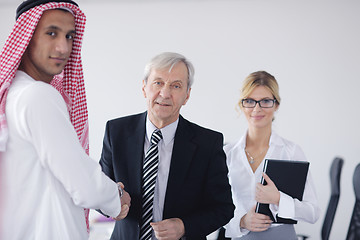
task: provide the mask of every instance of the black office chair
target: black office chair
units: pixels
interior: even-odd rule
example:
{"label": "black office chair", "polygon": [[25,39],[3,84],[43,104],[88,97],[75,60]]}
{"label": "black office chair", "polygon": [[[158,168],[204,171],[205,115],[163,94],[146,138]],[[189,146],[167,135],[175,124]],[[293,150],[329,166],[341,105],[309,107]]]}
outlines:
{"label": "black office chair", "polygon": [[331,193],[331,195],[327,210],[323,224],[321,234],[322,240],[328,240],[337,208],[339,200],[340,192],[340,179],[342,167],[344,162],[342,158],[335,158],[331,166],[330,171]]}
{"label": "black office chair", "polygon": [[[326,213],[322,227],[321,234],[321,239],[324,240],[328,240],[337,208],[339,200],[340,192],[340,179],[342,167],[344,162],[342,158],[340,158],[336,157],[333,161],[330,168],[330,178],[331,190],[331,194]],[[305,240],[309,237],[305,235],[299,235],[297,236],[303,239],[301,240]]]}
{"label": "black office chair", "polygon": [[351,219],[350,224],[347,235],[346,240],[359,240],[360,238],[360,164],[358,164],[355,169],[353,177],[353,184],[355,195],[355,203]]}

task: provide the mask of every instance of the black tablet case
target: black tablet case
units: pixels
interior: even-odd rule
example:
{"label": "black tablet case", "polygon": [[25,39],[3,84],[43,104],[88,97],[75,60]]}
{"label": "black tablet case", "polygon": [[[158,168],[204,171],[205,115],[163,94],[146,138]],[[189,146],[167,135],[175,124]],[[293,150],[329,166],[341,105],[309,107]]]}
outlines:
{"label": "black tablet case", "polygon": [[[283,192],[292,197],[302,201],[303,194],[309,166],[309,162],[305,161],[278,160],[270,159],[265,159],[263,172],[265,172],[275,184],[279,191]],[[296,220],[283,218],[277,216],[277,222],[274,218],[269,208],[269,204],[257,203],[256,212],[268,215],[274,223],[295,224],[298,222]],[[267,184],[262,176],[261,182],[263,185]]]}

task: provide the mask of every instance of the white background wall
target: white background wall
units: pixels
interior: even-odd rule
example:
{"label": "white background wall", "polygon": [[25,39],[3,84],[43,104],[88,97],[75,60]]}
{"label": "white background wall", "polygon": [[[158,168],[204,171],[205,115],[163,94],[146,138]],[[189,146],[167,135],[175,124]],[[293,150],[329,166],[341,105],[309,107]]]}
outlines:
{"label": "white background wall", "polygon": [[[311,162],[311,169],[318,192],[319,203],[323,211],[317,224],[298,223],[296,232],[310,234],[313,239],[320,239],[320,232],[330,194],[329,169],[332,160],[336,155],[345,158],[341,182],[341,196],[330,239],[345,239],[355,199],[352,186],[353,169],[360,160],[359,140],[360,132],[359,99],[360,84],[359,80],[360,48],[360,2],[355,0],[251,0],[217,0],[209,1],[201,0],[103,1],[77,0],[88,19],[83,48],[83,60],[88,98],[90,125],[91,156],[98,161],[100,155],[105,124],[108,119],[144,111],[146,106],[141,91],[142,72],[145,65],[154,55],[164,51],[175,51],[183,54],[195,64],[195,82],[189,102],[182,108],[182,116],[199,124],[223,132],[226,142],[236,141],[246,130],[246,121],[235,109],[242,81],[249,73],[259,70],[266,70],[275,76],[279,83],[282,102],[274,123],[274,130],[283,136],[299,144]],[[14,23],[15,9],[21,1],[0,4],[0,44],[3,45]]]}

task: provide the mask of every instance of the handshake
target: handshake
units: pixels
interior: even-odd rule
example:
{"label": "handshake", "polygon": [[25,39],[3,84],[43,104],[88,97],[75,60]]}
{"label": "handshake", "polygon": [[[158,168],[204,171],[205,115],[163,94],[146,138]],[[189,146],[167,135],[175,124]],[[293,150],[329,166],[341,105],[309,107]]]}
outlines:
{"label": "handshake", "polygon": [[131,203],[131,198],[129,194],[129,193],[124,190],[124,186],[123,183],[119,182],[117,184],[118,186],[121,203],[121,211],[119,215],[115,218],[112,219],[116,220],[120,220],[126,217],[129,211]]}
{"label": "handshake", "polygon": [[[157,239],[180,239],[185,233],[185,227],[183,221],[179,218],[171,218],[160,221],[150,223],[152,229]],[[124,186],[122,182],[117,182],[121,203],[121,211],[119,215],[113,219],[117,221],[124,219],[127,215],[129,211],[131,203],[131,198],[128,192],[124,191]]]}

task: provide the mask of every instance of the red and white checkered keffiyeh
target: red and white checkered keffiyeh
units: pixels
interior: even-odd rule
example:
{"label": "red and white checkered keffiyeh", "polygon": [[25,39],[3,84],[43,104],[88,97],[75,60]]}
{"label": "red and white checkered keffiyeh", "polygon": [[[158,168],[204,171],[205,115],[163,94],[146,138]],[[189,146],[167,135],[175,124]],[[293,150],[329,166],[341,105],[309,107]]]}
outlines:
{"label": "red and white checkered keffiyeh", "polygon": [[[88,116],[85,89],[83,75],[81,56],[81,47],[84,31],[86,19],[85,15],[77,6],[70,3],[60,2],[50,2],[30,9],[19,16],[12,31],[5,44],[0,56],[0,151],[5,151],[8,137],[8,132],[5,111],[7,93],[13,79],[20,63],[22,56],[28,45],[33,35],[35,29],[42,15],[45,10],[54,9],[62,7],[68,8],[72,10],[75,18],[76,35],[73,41],[73,48],[69,59],[62,73],[55,76],[51,83],[62,95],[67,105],[71,121],[82,145],[86,152],[89,153],[88,130]],[[89,226],[88,217],[89,211],[85,209],[86,220],[87,226],[89,231]]]}

